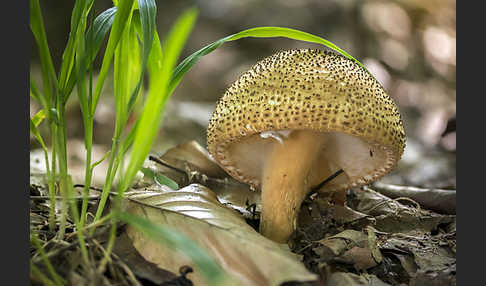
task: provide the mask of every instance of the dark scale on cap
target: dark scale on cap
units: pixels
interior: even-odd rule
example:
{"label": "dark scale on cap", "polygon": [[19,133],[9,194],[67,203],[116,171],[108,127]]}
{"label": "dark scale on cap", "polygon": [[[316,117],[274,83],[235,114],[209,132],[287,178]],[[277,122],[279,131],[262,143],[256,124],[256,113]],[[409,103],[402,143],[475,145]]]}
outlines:
{"label": "dark scale on cap", "polygon": [[369,142],[385,146],[394,153],[396,160],[400,159],[405,146],[405,135],[400,115],[396,105],[375,78],[355,62],[341,55],[328,51],[304,49],[298,50],[283,51],[264,59],[255,65],[230,86],[218,103],[208,128],[208,149],[218,161],[217,147],[239,141],[242,137],[270,130],[287,130],[302,129],[326,132],[341,132],[359,137]]}

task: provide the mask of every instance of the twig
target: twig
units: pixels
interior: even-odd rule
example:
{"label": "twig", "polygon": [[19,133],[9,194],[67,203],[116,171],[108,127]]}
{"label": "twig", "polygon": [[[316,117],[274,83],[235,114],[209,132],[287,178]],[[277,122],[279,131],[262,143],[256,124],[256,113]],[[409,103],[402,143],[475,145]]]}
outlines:
{"label": "twig", "polygon": [[131,269],[129,268],[119,256],[112,252],[111,255],[117,262],[122,268],[128,276],[129,280],[133,281],[131,282],[138,286],[142,286],[142,285],[135,276]]}
{"label": "twig", "polygon": [[331,175],[319,184],[316,186],[311,188],[311,191],[308,193],[307,198],[309,198],[316,193],[324,186],[339,175],[344,172],[342,169],[340,169]]}
{"label": "twig", "polygon": [[[49,196],[30,196],[30,200],[36,200],[34,201],[41,200],[48,200],[52,198]],[[92,195],[87,197],[88,200],[94,200],[99,199],[100,195]],[[69,199],[78,200],[82,199],[85,197],[83,196],[74,196],[69,198]],[[54,196],[54,199],[61,199],[64,197],[60,196]]]}
{"label": "twig", "polygon": [[399,197],[392,200],[399,202],[398,201],[404,200],[402,201],[408,201],[414,204],[415,205],[417,210],[420,211],[421,209],[420,204],[412,199],[407,197]]}
{"label": "twig", "polygon": [[180,169],[176,167],[172,166],[164,161],[154,156],[150,155],[149,158],[149,160],[153,161],[163,166],[178,172],[183,174],[187,176],[185,177],[188,177],[188,175],[185,170]]}
{"label": "twig", "polygon": [[190,170],[186,171],[171,165],[168,163],[158,158],[151,155],[150,154],[149,159],[149,160],[153,161],[163,166],[168,168],[185,175],[186,178],[189,183],[192,181],[203,184],[210,183],[225,185],[231,184],[231,180],[230,182],[227,178],[218,178],[210,177],[197,171],[198,170],[192,171]]}
{"label": "twig", "polygon": [[[92,190],[96,191],[101,193],[102,191],[102,189],[100,188],[98,188],[90,186],[89,189]],[[84,188],[85,185],[83,184],[75,184],[74,183],[73,188]]]}
{"label": "twig", "polygon": [[423,207],[440,213],[451,214],[456,214],[456,190],[433,189],[419,188],[417,187],[386,184],[379,182],[375,182],[372,186],[373,189],[386,196],[392,198],[398,198],[407,197],[418,203]]}

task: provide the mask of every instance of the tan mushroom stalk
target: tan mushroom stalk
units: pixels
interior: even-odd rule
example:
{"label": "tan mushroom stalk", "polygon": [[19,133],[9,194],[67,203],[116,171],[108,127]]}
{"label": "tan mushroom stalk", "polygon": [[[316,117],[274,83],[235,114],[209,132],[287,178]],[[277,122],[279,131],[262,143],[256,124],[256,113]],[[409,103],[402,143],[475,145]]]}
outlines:
{"label": "tan mushroom stalk", "polygon": [[259,229],[263,235],[277,242],[286,242],[296,227],[296,220],[302,201],[311,189],[340,169],[344,172],[322,187],[320,191],[337,191],[358,187],[376,180],[391,170],[402,155],[405,145],[405,135],[400,115],[396,106],[381,86],[368,72],[352,61],[338,54],[317,50],[293,50],[278,53],[258,63],[231,85],[219,101],[210,121],[207,137],[208,149],[212,156],[231,176],[262,191],[262,210]]}

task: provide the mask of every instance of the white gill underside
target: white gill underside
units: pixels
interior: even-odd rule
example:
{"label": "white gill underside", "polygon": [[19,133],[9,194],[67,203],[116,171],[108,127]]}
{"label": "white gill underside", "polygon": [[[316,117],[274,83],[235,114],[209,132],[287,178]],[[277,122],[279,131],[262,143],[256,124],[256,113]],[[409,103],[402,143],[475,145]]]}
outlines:
{"label": "white gill underside", "polygon": [[344,184],[353,187],[353,185],[359,185],[372,180],[379,176],[389,159],[386,150],[354,136],[337,132],[322,133],[304,130],[294,131],[283,130],[278,132],[266,132],[258,135],[254,135],[237,144],[233,144],[227,154],[231,154],[231,158],[232,164],[249,178],[256,187],[260,185],[265,160],[275,144],[282,144],[282,140],[284,140],[290,136],[295,136],[296,132],[304,132],[313,133],[317,140],[322,141],[323,145],[315,155],[317,159],[314,163],[312,167],[308,178],[311,186],[315,186],[340,169],[343,169],[344,173],[340,175],[330,182],[324,189],[331,190],[342,187]]}

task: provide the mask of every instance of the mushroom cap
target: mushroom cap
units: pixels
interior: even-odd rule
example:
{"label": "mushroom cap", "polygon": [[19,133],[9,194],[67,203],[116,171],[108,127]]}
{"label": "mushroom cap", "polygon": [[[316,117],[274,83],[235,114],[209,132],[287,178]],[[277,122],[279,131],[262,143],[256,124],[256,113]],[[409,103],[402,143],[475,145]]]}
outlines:
{"label": "mushroom cap", "polygon": [[[396,105],[380,84],[370,73],[353,61],[341,55],[328,51],[304,49],[279,52],[257,63],[229,87],[218,103],[209,123],[207,134],[208,150],[221,167],[237,180],[247,183],[256,188],[260,187],[262,168],[265,158],[273,144],[279,144],[279,140],[295,130],[305,130],[323,138],[324,143],[310,174],[311,185],[316,185],[338,170],[342,168],[345,174],[339,176],[320,190],[335,191],[360,186],[371,182],[381,177],[391,170],[402,155],[405,147],[405,134],[400,114]],[[269,136],[278,139],[265,138]]]}

